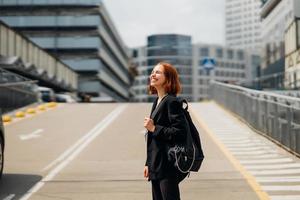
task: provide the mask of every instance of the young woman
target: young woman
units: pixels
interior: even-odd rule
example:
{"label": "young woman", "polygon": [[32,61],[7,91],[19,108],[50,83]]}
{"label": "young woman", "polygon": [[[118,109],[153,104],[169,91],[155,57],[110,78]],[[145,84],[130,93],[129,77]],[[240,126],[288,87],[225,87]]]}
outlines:
{"label": "young woman", "polygon": [[181,88],[177,71],[171,64],[161,62],[155,66],[150,76],[150,81],[149,88],[150,94],[156,94],[157,97],[153,104],[150,117],[145,117],[144,122],[144,127],[148,130],[147,135],[147,157],[144,172],[144,177],[151,181],[152,185],[152,194],[153,200],[180,200],[179,183],[184,179],[187,174],[183,174],[176,169],[173,162],[168,161],[167,153],[169,148],[175,144],[184,141],[186,137],[187,125],[182,108],[182,106],[176,96],[180,92]]}

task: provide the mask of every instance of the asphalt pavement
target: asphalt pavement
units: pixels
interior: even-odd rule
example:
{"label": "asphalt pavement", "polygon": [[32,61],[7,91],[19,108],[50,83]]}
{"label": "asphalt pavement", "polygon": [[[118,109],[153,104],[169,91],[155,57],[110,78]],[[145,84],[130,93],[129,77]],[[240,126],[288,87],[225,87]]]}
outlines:
{"label": "asphalt pavement", "polygon": [[[0,183],[0,199],[21,199],[48,200],[52,199],[131,200],[151,199],[151,184],[143,178],[143,169],[145,161],[146,144],[145,143],[143,123],[144,117],[149,115],[151,104],[147,103],[101,104],[74,104],[60,104],[56,107],[12,123],[5,125],[6,135],[5,167],[3,177]],[[203,199],[210,200],[245,200],[268,199],[268,196],[252,175],[239,163],[237,159],[218,137],[211,125],[207,121],[206,115],[210,110],[203,112],[208,106],[217,107],[217,104],[193,103],[192,108],[193,118],[200,131],[205,158],[203,165],[198,173],[193,173],[180,184],[182,200],[189,200]],[[231,118],[224,114],[225,119]],[[216,122],[213,126],[219,126]]]}

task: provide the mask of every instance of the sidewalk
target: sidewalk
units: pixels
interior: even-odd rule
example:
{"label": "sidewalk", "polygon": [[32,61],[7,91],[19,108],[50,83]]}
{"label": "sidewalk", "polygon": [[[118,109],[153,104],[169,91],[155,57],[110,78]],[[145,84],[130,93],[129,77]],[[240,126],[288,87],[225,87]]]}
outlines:
{"label": "sidewalk", "polygon": [[[261,199],[284,200],[300,200],[300,159],[279,147],[264,137],[255,132],[242,122],[220,106],[213,102],[206,102],[204,103],[195,103],[191,105],[193,117],[203,129],[201,133],[201,137],[206,157],[204,165],[199,174],[194,177],[202,180],[206,178],[211,182],[216,179],[216,185],[220,191],[224,191],[224,195],[219,195],[224,199]],[[240,183],[240,187],[235,187],[236,183]],[[218,184],[226,181],[227,184]],[[205,194],[210,190],[204,190]],[[231,194],[234,198],[228,197]],[[211,200],[216,198],[207,198]],[[214,146],[218,143],[218,147]]]}
{"label": "sidewalk", "polygon": [[[215,122],[213,126],[222,129],[224,122],[230,120],[235,121],[228,116],[220,113],[222,111],[216,104],[210,103],[191,103],[191,111],[195,124],[200,128],[201,140],[205,157],[202,167],[198,173],[192,173],[190,177],[184,180],[181,184],[181,196],[183,200],[194,200],[198,199],[215,200],[249,200],[268,199],[266,194],[256,185],[252,183],[250,184],[248,181],[252,182],[251,176],[245,176],[245,172],[241,170],[238,162],[234,160],[226,148],[221,145],[217,138],[215,138],[215,133],[211,129],[211,124],[206,124],[209,126],[205,126],[205,124],[209,119],[213,119]],[[234,126],[227,128],[234,130],[238,126],[233,124]]]}

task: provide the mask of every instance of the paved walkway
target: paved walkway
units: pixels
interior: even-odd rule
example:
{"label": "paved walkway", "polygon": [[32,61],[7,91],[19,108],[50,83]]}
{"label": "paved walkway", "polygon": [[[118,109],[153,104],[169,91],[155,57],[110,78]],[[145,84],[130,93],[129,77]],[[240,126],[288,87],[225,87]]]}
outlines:
{"label": "paved walkway", "polygon": [[[232,115],[213,102],[206,102],[208,103],[192,104],[193,113],[204,129],[219,146],[226,157],[230,160],[232,164],[241,174],[247,180],[248,184],[260,199],[285,200],[300,200],[300,160],[296,157],[279,147],[264,137],[251,130],[250,128]],[[211,147],[205,146],[205,150],[209,150]],[[210,159],[210,155],[208,154],[208,159]]]}

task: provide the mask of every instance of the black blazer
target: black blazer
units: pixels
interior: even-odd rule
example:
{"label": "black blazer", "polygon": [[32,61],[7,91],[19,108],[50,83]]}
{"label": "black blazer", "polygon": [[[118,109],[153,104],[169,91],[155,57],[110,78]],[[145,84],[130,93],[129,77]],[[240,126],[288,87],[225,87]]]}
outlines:
{"label": "black blazer", "polygon": [[183,111],[182,106],[178,98],[174,95],[167,95],[161,100],[160,104],[156,107],[158,99],[157,97],[152,106],[151,114],[150,118],[154,121],[155,127],[154,132],[147,131],[147,155],[146,166],[148,166],[149,172],[149,180],[162,179],[166,177],[173,177],[178,175],[179,171],[174,167],[174,163],[168,162],[167,153],[170,146],[174,146],[174,144],[179,143],[185,140],[188,127]]}

